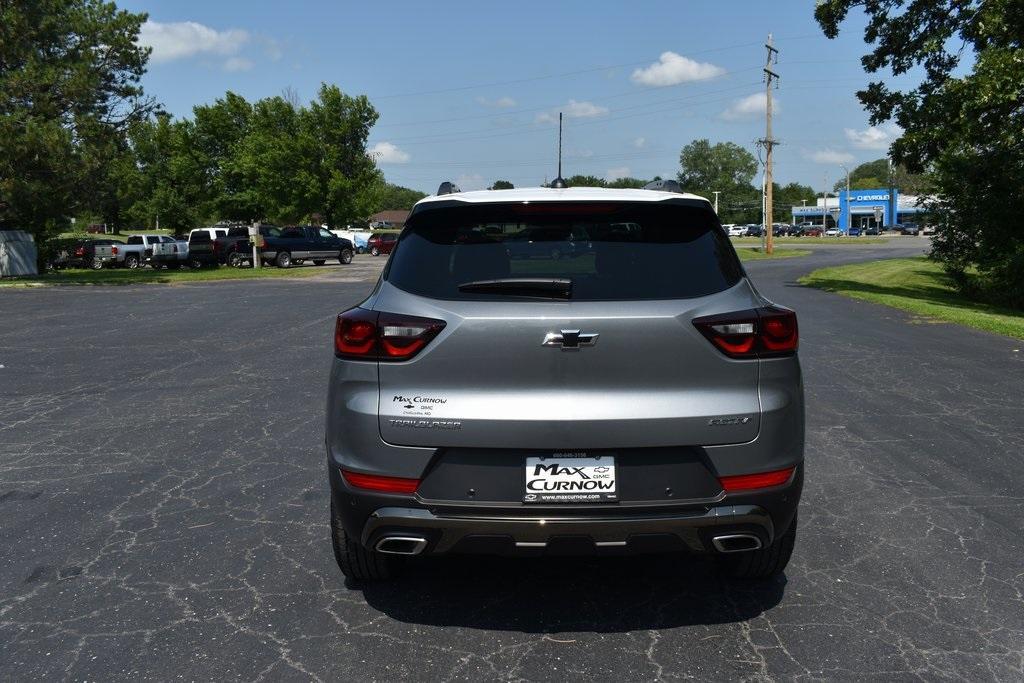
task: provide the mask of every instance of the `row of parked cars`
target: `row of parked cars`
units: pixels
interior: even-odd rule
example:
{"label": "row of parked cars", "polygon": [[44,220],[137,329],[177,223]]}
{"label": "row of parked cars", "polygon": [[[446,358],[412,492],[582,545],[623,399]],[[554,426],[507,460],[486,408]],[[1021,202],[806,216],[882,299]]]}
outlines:
{"label": "row of parked cars", "polygon": [[105,238],[77,240],[57,250],[50,264],[54,268],[73,267],[99,269],[117,267],[136,269],[147,265],[155,269],[178,269],[186,266],[194,269],[224,265],[235,267],[252,266],[254,255],[264,264],[285,268],[309,261],[318,266],[336,258],[341,264],[350,264],[356,251],[353,242],[319,226],[288,226],[259,225],[255,236],[251,235],[248,226],[239,225],[194,229],[186,237],[177,238],[164,235],[132,234],[123,242]]}

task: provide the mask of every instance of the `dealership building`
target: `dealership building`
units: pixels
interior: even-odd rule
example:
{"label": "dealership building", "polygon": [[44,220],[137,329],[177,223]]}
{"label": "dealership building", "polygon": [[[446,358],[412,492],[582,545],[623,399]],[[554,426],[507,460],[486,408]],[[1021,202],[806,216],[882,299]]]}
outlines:
{"label": "dealership building", "polygon": [[792,206],[793,224],[810,222],[821,226],[826,221],[828,228],[837,227],[844,232],[851,226],[863,228],[877,225],[882,226],[907,223],[920,223],[925,209],[919,205],[920,196],[912,195],[900,195],[897,189],[841,190],[838,197],[817,198],[815,206]]}

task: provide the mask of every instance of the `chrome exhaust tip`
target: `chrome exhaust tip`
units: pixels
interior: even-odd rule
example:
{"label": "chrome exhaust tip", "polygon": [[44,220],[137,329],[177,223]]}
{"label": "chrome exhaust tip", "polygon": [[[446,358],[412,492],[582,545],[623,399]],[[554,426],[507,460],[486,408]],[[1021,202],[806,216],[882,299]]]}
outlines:
{"label": "chrome exhaust tip", "polygon": [[728,553],[743,552],[755,550],[762,548],[762,543],[759,537],[753,534],[740,533],[736,534],[722,535],[713,537],[712,542],[717,551],[724,553]]}
{"label": "chrome exhaust tip", "polygon": [[387,554],[406,555],[416,555],[421,553],[425,548],[428,542],[425,538],[417,536],[388,536],[379,540],[376,544],[374,549],[378,552]]}

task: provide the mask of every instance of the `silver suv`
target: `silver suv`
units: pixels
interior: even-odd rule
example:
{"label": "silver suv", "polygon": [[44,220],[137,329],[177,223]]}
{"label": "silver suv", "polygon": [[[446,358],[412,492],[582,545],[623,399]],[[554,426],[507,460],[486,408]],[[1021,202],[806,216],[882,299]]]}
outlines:
{"label": "silver suv", "polygon": [[655,189],[542,188],[460,193],[457,189],[418,202],[377,285],[365,302],[338,315],[327,408],[326,442],[332,498],[331,526],[337,563],[347,577],[359,581],[388,579],[413,555],[460,553],[533,555],[683,552],[715,554],[733,577],[763,578],[783,571],[793,550],[803,470],[804,416],[796,314],[765,299],[751,283],[707,199],[679,192],[676,183],[662,183]]}

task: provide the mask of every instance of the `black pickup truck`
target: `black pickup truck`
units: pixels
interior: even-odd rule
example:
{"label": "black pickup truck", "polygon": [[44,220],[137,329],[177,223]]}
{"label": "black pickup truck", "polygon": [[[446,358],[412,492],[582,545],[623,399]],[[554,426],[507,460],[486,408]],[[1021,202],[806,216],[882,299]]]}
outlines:
{"label": "black pickup truck", "polygon": [[263,244],[261,248],[261,256],[265,263],[272,263],[282,268],[288,268],[294,263],[301,263],[309,259],[316,265],[322,265],[329,259],[337,259],[342,264],[351,263],[354,253],[354,247],[351,241],[337,236],[325,228],[313,226],[295,226],[280,229],[276,234],[272,234],[276,229],[268,230],[266,235],[261,231]]}

